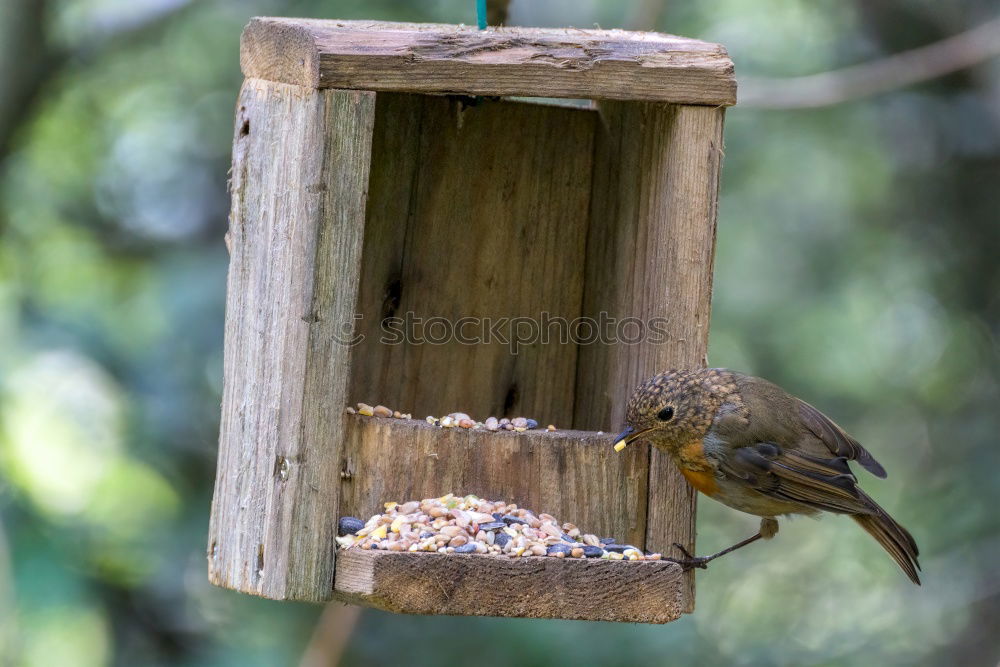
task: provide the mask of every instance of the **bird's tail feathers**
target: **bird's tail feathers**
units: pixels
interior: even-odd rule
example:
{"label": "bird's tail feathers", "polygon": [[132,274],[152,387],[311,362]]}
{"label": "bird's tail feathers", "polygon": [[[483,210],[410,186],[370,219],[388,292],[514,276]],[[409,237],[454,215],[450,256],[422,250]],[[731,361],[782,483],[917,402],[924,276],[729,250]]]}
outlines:
{"label": "bird's tail feathers", "polygon": [[920,580],[918,574],[920,568],[918,560],[919,550],[911,534],[868,496],[863,496],[872,509],[872,514],[855,514],[850,516],[883,547],[907,575],[913,583],[920,585]]}

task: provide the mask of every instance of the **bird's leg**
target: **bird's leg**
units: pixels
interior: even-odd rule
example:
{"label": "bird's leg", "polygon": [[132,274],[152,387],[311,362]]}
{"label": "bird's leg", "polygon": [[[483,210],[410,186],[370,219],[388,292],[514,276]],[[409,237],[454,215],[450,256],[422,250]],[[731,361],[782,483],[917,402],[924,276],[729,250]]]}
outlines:
{"label": "bird's leg", "polygon": [[691,554],[681,545],[677,543],[673,545],[684,555],[684,559],[664,558],[677,563],[685,570],[693,568],[707,569],[707,564],[713,560],[750,544],[760,539],[771,539],[778,531],[777,519],[765,516],[761,521],[760,529],[758,533],[723,550],[709,556],[696,557]]}

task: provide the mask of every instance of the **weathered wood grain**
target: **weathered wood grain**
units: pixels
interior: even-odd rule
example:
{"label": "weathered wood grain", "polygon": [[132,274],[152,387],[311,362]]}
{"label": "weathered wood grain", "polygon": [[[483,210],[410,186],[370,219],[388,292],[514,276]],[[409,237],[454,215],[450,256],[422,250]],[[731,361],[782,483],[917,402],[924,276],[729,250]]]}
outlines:
{"label": "weathered wood grain", "polygon": [[482,32],[468,26],[279,18],[254,18],[246,28],[242,37],[241,60],[244,75],[318,88],[343,88],[401,92],[498,96],[524,96],[656,101],[716,106],[736,104],[736,87],[733,66],[723,46],[659,33],[599,30],[492,27]]}
{"label": "weathered wood grain", "polygon": [[339,555],[335,586],[338,594],[347,601],[402,613],[522,617],[657,623],[665,623],[679,618],[684,607],[684,577],[678,565],[664,561],[638,561],[634,562],[537,557],[512,559],[505,556],[403,553],[348,549]]}
{"label": "weathered wood grain", "polygon": [[[351,400],[391,405],[420,417],[463,411],[481,418],[523,415],[568,428],[573,418],[577,347],[560,340],[560,325],[549,326],[528,344],[511,349],[511,334],[529,336],[544,314],[568,322],[580,316],[596,113],[586,109],[572,109],[520,102],[486,101],[471,107],[460,100],[420,95],[378,94],[361,282],[358,300],[359,330],[365,339],[352,350]],[[382,329],[384,318],[406,318],[407,313],[423,321],[405,341]]]}
{"label": "weathered wood grain", "polygon": [[333,578],[343,405],[346,401],[349,348],[334,342],[354,310],[360,261],[374,109],[374,93],[317,90],[251,79],[245,82],[239,99],[235,130],[230,229],[231,253],[226,314],[224,382],[218,470],[211,516],[208,556],[209,580],[218,585],[270,598],[320,601],[330,599]]}
{"label": "weathered wood grain", "polygon": [[612,435],[575,431],[492,432],[457,428],[444,429],[416,420],[399,420],[351,416],[346,419],[343,467],[351,476],[342,483],[340,514],[367,518],[382,511],[384,502],[416,500],[441,496],[451,492],[461,495],[473,493],[483,498],[513,502],[537,513],[546,512],[590,532],[642,548],[646,535],[648,460],[642,447],[637,455],[619,456],[612,449]]}
{"label": "weathered wood grain", "polygon": [[[662,341],[648,339],[637,345],[581,346],[577,379],[578,390],[574,423],[579,428],[614,430],[623,427],[625,402],[637,383],[667,368],[700,367],[706,364],[716,223],[717,195],[722,146],[723,108],[650,104],[607,103],[600,105],[602,124],[596,142],[593,197],[583,312],[596,319],[602,310],[617,318],[636,317],[651,326],[656,317],[663,332]],[[694,493],[667,458],[656,450],[650,453],[650,483],[647,548],[666,551],[674,541],[694,548]]]}

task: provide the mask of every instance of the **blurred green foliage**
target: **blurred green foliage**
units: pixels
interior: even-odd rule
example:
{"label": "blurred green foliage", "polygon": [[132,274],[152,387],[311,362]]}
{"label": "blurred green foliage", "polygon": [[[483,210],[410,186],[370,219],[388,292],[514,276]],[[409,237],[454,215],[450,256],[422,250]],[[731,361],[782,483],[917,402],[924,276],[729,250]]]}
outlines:
{"label": "blurred green foliage", "polygon": [[[475,23],[470,1],[334,0],[6,0],[0,11],[0,119],[0,662],[31,665],[178,664],[296,664],[317,619],[319,608],[258,600],[210,587],[204,557],[220,395],[228,168],[233,103],[239,86],[238,37],[249,16],[266,14]],[[345,664],[800,664],[996,664],[1000,656],[1000,513],[1000,398],[997,336],[1000,316],[1000,66],[996,60],[927,84],[826,109],[769,112],[736,106],[728,115],[710,362],[769,377],[828,411],[872,449],[891,472],[888,480],[863,479],[865,488],[915,534],[922,548],[925,586],[913,588],[872,540],[841,517],[786,522],[778,539],[740,552],[699,575],[698,612],[663,628],[543,621],[395,616],[365,611],[345,655]],[[997,7],[986,0],[854,2],[691,0],[665,3],[647,27],[722,42],[730,49],[740,75],[791,76],[831,69],[941,39],[992,17]],[[639,16],[637,4],[606,0],[514,1],[512,24],[619,27]],[[753,532],[755,520],[704,500],[699,506],[699,551],[711,552]]]}

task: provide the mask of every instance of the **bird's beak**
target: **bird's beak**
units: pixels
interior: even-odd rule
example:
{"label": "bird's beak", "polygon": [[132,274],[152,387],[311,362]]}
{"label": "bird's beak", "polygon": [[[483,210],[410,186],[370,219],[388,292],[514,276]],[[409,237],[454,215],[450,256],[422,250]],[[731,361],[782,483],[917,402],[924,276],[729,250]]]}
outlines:
{"label": "bird's beak", "polygon": [[629,444],[640,437],[651,429],[647,428],[637,432],[633,427],[629,426],[615,439],[614,448],[615,452],[620,452]]}

